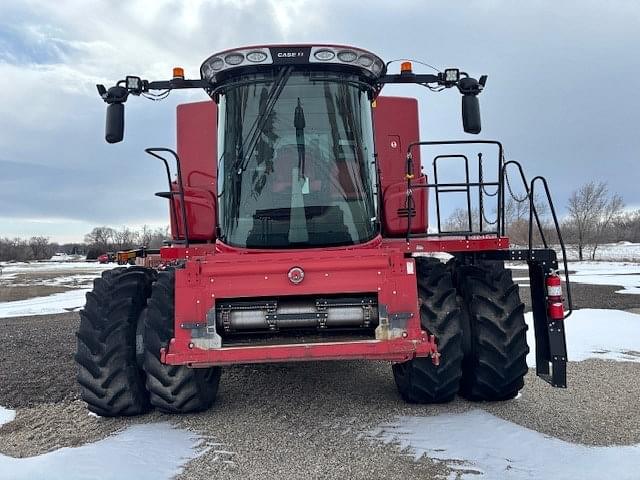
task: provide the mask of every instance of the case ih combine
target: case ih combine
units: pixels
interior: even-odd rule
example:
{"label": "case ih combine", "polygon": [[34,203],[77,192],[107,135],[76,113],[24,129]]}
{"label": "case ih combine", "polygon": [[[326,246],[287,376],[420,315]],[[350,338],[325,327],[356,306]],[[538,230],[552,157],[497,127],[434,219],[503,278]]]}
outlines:
{"label": "case ih combine", "polygon": [[[566,387],[565,313],[555,251],[548,247],[532,202],[534,186],[542,186],[550,202],[546,181],[538,176],[528,185],[517,162],[505,162],[501,143],[493,141],[419,142],[417,100],[379,95],[386,84],[418,84],[434,90],[456,89],[461,93],[464,131],[480,133],[478,99],[487,77],[477,80],[454,68],[433,74],[415,74],[407,61],[398,74],[388,74],[384,61],[363,49],[332,45],[288,45],[250,47],[219,52],[202,63],[200,79],[188,80],[178,67],[169,81],[149,81],[130,76],[108,89],[97,87],[107,107],[106,140],[112,144],[124,139],[124,104],[131,95],[160,99],[176,89],[203,88],[212,100],[177,107],[177,152],[162,147],[145,150],[164,163],[170,188],[155,195],[169,200],[173,243],[161,249],[163,269],[115,268],[96,280],[80,318],[77,356],[82,397],[93,412],[105,416],[136,415],[154,407],[167,412],[194,412],[209,408],[215,400],[222,365],[249,363],[356,359],[389,360],[400,395],[407,401],[420,403],[447,402],[459,394],[471,400],[503,400],[513,398],[523,386],[528,349],[522,301],[505,260],[528,263],[535,334],[537,374],[556,387]],[[529,245],[514,250],[505,235],[505,182],[509,166],[525,184],[531,211]],[[466,200],[465,227],[447,231],[440,219],[444,195],[460,192]],[[485,180],[482,154],[451,153],[452,149],[494,149],[496,167],[493,180]],[[461,182],[441,182],[443,168],[457,162],[465,176]],[[428,229],[428,197],[435,199],[437,229]],[[544,248],[533,248],[534,222],[540,231]],[[440,261],[434,253],[451,254],[449,261]],[[436,149],[447,151],[421,162]],[[174,161],[178,172],[174,180],[170,174]],[[434,174],[424,175],[422,165]]]}

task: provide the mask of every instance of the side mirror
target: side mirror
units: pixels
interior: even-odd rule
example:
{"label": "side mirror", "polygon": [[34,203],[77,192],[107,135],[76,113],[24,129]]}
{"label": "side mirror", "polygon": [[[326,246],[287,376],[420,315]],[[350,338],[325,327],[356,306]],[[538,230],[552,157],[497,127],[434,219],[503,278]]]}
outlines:
{"label": "side mirror", "polygon": [[462,112],[463,128],[466,133],[477,134],[481,132],[481,120],[479,102],[477,95],[473,94],[464,94],[462,97]]}
{"label": "side mirror", "polygon": [[107,106],[105,132],[105,140],[111,144],[120,142],[123,140],[124,132],[124,103],[112,103]]}

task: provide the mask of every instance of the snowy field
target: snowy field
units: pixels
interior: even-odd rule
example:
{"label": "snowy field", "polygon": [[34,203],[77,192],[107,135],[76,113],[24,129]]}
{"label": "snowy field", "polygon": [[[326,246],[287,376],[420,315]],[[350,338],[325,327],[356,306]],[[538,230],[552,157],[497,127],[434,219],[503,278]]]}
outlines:
{"label": "snowy field", "polygon": [[637,480],[640,461],[640,444],[625,446],[597,447],[575,444],[554,438],[501,419],[483,410],[476,409],[462,413],[422,417],[405,416],[392,423],[383,425],[368,433],[369,437],[375,440],[399,445],[400,449],[412,455],[417,460],[424,456],[443,462],[455,472],[448,478],[464,480],[599,480],[604,479],[627,480]]}
{"label": "snowy field", "polygon": [[[203,439],[191,432],[176,428],[167,423],[153,423],[132,426],[114,435],[93,443],[73,448],[61,448],[38,456],[25,458],[15,458],[0,454],[0,479],[23,480],[88,480],[92,479],[117,480],[125,479],[156,480],[169,479],[182,472],[182,465],[206,451],[203,447]],[[14,412],[0,407],[0,425],[13,420]]]}
{"label": "snowy field", "polygon": [[[604,244],[596,248],[596,255],[595,260],[604,261],[625,261],[640,262],[640,243],[634,243],[624,241],[616,243]],[[567,246],[567,256],[569,260],[577,260],[578,256],[577,249]],[[588,248],[584,251],[585,258],[590,258],[591,250],[592,249]],[[555,249],[559,252],[559,247]]]}
{"label": "snowy field", "polygon": [[[596,447],[567,442],[499,418],[483,410],[475,409],[462,413],[446,413],[428,416],[402,416],[362,434],[373,441],[399,446],[402,451],[416,459],[426,456],[443,463],[453,470],[450,479],[534,479],[541,478],[590,480],[602,477],[602,472],[607,471],[606,478],[635,479],[640,461],[640,444]],[[58,479],[113,478],[168,479],[179,473],[185,464],[212,447],[203,438],[188,430],[180,429],[165,422],[131,426],[102,440],[72,448],[60,448],[38,456],[19,459],[0,454],[0,479]],[[0,286],[37,284],[69,287],[68,291],[43,297],[0,303],[0,318],[39,315],[76,311],[84,305],[86,294],[93,278],[112,266],[86,262],[70,263],[42,262],[44,263],[3,265]],[[640,362],[640,315],[620,310],[600,309],[580,309],[566,321],[569,361],[578,361],[593,358],[622,362]],[[578,283],[621,286],[616,294],[640,294],[640,262],[607,262],[570,262],[571,281]],[[531,368],[535,362],[532,317],[527,313],[528,339],[531,351],[526,360]],[[14,421],[15,412],[0,407],[0,424]],[[527,278],[522,266],[513,266],[515,279],[525,283]]]}
{"label": "snowy field", "polygon": [[64,287],[70,290],[50,295],[23,300],[0,302],[0,318],[64,313],[80,309],[85,304],[85,295],[91,289],[93,280],[100,275],[102,271],[114,268],[113,264],[102,265],[95,262],[52,262],[12,263],[0,265],[0,288],[9,287],[47,286],[56,287]]}

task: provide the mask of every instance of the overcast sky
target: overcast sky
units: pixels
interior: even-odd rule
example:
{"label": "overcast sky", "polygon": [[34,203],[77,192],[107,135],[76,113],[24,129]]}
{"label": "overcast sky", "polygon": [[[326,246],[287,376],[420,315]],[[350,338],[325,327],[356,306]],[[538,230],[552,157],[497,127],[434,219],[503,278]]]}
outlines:
{"label": "overcast sky", "polygon": [[[463,2],[429,1],[222,1],[92,1],[42,1],[0,2],[0,236],[48,235],[55,241],[78,241],[95,225],[167,224],[166,203],[152,195],[165,187],[161,166],[142,153],[146,146],[175,146],[175,104],[207,98],[203,91],[175,92],[164,102],[155,103],[134,97],[127,104],[126,135],[124,143],[108,146],[104,141],[104,105],[95,91],[95,83],[111,84],[131,73],[151,79],[168,79],[173,66],[184,66],[188,77],[197,77],[201,61],[216,51],[251,44],[314,42],[350,44],[368,49],[385,59],[416,58],[440,67],[457,66],[474,75],[488,74],[487,90],[480,97],[483,119],[482,138],[503,140],[508,158],[521,160],[529,174],[547,175],[558,206],[563,209],[570,192],[589,180],[603,180],[632,207],[640,208],[640,99],[636,82],[640,75],[640,1],[530,1],[488,0]],[[393,87],[387,93],[416,96],[421,103],[421,137],[428,140],[472,138],[461,131],[458,93],[451,91],[435,94],[419,87]]]}

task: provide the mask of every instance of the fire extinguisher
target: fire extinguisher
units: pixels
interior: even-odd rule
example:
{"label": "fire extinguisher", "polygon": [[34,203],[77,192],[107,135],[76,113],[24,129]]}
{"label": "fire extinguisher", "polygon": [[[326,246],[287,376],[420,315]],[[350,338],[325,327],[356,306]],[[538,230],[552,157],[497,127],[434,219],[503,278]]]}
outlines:
{"label": "fire extinguisher", "polygon": [[564,319],[564,308],[561,283],[561,278],[555,271],[546,276],[547,302],[547,310],[549,319],[553,321],[562,320]]}

